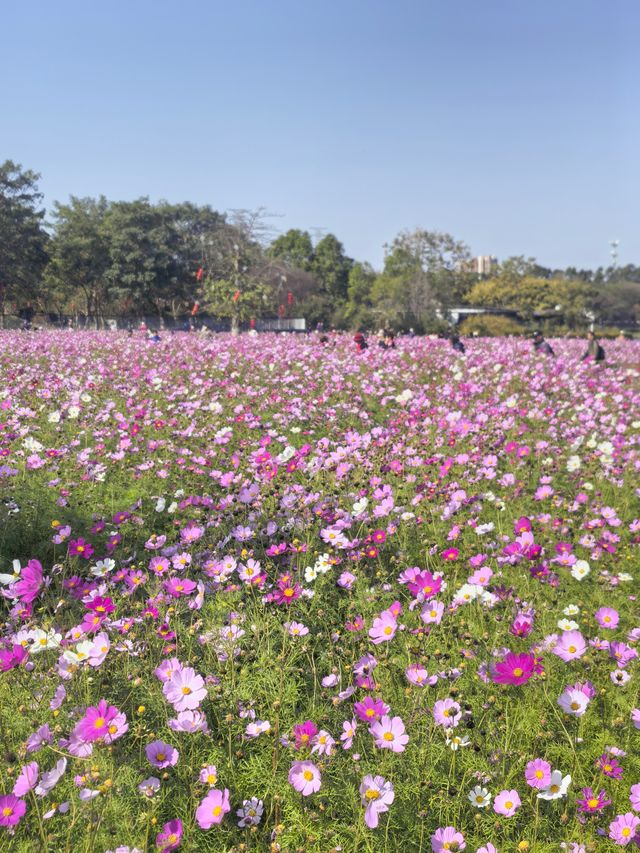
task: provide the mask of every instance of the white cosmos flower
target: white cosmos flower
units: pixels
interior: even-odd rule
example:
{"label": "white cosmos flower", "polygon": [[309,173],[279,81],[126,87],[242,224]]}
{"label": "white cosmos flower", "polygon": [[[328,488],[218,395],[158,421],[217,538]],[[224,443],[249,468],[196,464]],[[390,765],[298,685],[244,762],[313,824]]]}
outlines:
{"label": "white cosmos flower", "polygon": [[469,792],[468,797],[470,803],[477,808],[486,808],[490,803],[491,799],[491,795],[487,789],[481,786],[476,786]]}
{"label": "white cosmos flower", "polygon": [[538,798],[546,800],[554,800],[566,796],[571,780],[571,775],[563,776],[560,770],[554,770],[551,775],[550,784],[537,795]]}

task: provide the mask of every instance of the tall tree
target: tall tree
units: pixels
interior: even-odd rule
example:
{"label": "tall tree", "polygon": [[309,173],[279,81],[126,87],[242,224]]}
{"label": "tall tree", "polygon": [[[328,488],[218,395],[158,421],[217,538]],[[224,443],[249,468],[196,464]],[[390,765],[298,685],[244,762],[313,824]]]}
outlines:
{"label": "tall tree", "polygon": [[322,290],[333,300],[337,303],[346,302],[349,279],[349,272],[353,264],[353,260],[345,255],[343,244],[332,234],[328,234],[319,241],[315,247],[311,264],[311,271],[317,279]]}
{"label": "tall tree", "polygon": [[22,166],[8,159],[0,167],[0,307],[3,324],[7,304],[15,302],[22,306],[39,300],[41,296],[41,286],[42,273],[47,261],[47,249],[48,237],[43,227],[44,211],[41,207],[42,195],[36,186],[40,176],[31,170],[23,171]]}
{"label": "tall tree", "polygon": [[268,254],[271,258],[280,260],[291,267],[306,271],[311,269],[314,255],[314,251],[311,237],[308,232],[297,229],[291,229],[276,238],[269,247]]}
{"label": "tall tree", "polygon": [[105,223],[110,204],[103,195],[97,199],[71,197],[67,204],[54,203],[53,216],[53,234],[50,246],[50,259],[45,275],[51,300],[58,309],[58,313],[84,313],[89,321],[99,325],[104,315],[109,296],[110,282],[108,275],[111,263],[109,238]]}

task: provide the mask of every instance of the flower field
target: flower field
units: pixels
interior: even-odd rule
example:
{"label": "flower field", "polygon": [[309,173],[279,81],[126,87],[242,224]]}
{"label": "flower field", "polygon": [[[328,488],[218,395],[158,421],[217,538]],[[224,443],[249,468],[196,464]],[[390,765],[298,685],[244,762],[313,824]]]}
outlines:
{"label": "flower field", "polygon": [[3,333],[0,339],[0,578],[3,595],[0,646],[0,849],[8,851],[344,851],[467,851],[482,853],[609,851],[640,846],[640,603],[640,344],[622,341],[607,344],[608,365],[581,363],[581,341],[554,341],[557,360],[533,355],[527,340],[472,340],[461,358],[439,339],[399,339],[397,349],[356,352],[352,339],[341,335],[324,347],[317,337],[165,335],[159,343],[120,333]]}

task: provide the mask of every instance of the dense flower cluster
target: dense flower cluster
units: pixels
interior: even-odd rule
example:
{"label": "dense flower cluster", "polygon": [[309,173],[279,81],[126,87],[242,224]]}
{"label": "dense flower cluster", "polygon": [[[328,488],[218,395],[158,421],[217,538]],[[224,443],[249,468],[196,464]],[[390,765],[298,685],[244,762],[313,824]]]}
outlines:
{"label": "dense flower cluster", "polygon": [[608,367],[576,362],[577,343],[557,342],[555,362],[532,356],[526,341],[474,341],[455,361],[443,341],[400,339],[395,349],[354,353],[349,339],[176,335],[154,343],[126,335],[99,333],[6,334],[0,341],[0,516],[2,617],[0,647],[3,792],[0,796],[0,828],[26,849],[48,836],[57,848],[173,851],[179,849],[380,849],[382,835],[399,848],[413,836],[422,850],[488,852],[552,848],[572,851],[640,845],[640,712],[637,683],[640,612],[636,599],[640,542],[640,394],[637,343],[615,342]]}

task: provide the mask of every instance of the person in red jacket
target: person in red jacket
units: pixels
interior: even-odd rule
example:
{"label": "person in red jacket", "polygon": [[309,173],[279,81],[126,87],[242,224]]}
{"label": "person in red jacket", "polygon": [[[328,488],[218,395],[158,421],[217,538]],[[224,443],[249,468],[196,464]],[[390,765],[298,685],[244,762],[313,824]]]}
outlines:
{"label": "person in red jacket", "polygon": [[362,332],[357,332],[353,339],[357,347],[357,352],[362,352],[368,348],[368,345],[365,337]]}

